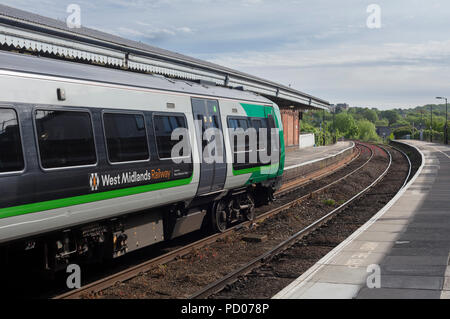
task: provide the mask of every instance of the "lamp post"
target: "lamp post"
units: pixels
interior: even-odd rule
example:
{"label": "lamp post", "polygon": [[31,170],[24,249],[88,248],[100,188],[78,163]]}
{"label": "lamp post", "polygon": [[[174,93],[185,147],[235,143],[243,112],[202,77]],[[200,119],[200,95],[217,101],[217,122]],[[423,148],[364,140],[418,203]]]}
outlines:
{"label": "lamp post", "polygon": [[433,118],[433,114],[432,105],[430,105],[430,111],[431,109],[430,114],[431,118],[430,129],[430,142],[433,142],[433,128],[432,124]]}
{"label": "lamp post", "polygon": [[449,145],[448,144],[448,102],[446,97],[436,97],[436,99],[445,99],[446,103],[446,119],[444,127],[444,138],[445,144]]}
{"label": "lamp post", "polygon": [[325,147],[326,143],[326,133],[325,118],[325,109],[323,109],[323,117],[322,121],[323,125],[322,124],[323,136],[323,144]]}
{"label": "lamp post", "polygon": [[336,125],[335,120],[336,110],[336,106],[334,106],[333,109],[333,132],[334,134],[333,141],[335,145],[337,142]]}

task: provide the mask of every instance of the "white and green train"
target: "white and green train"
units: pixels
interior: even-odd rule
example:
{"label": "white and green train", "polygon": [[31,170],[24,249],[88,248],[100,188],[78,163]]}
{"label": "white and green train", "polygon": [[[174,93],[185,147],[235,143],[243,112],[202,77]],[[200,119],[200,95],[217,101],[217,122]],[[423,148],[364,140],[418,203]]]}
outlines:
{"label": "white and green train", "polygon": [[[221,232],[237,221],[253,218],[254,207],[269,200],[280,184],[284,166],[284,144],[280,113],[276,104],[261,96],[241,90],[207,85],[124,71],[4,52],[0,54],[0,265],[17,258],[39,257],[46,269],[57,270],[72,262],[81,262],[95,258],[114,258],[131,251],[186,234],[208,225]],[[237,149],[230,134],[223,133],[223,161],[206,162],[203,157],[204,143],[203,134],[210,127],[225,133],[230,129],[269,128],[276,133],[267,137],[269,148],[277,147],[278,156],[268,162],[256,161],[236,161]],[[175,159],[171,151],[176,142],[171,139],[173,131],[180,128],[187,129],[186,141],[191,149],[189,160]],[[260,152],[259,145],[244,145],[240,152]]]}

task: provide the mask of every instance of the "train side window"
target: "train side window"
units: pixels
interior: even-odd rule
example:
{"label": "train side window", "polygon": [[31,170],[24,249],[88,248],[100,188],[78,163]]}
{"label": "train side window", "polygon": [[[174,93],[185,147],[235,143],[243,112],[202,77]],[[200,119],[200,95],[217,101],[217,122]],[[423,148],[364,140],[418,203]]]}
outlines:
{"label": "train side window", "polygon": [[12,109],[8,109],[0,108],[0,173],[17,172],[24,170],[24,161],[22,145],[18,120],[16,112]]}
{"label": "train side window", "polygon": [[[245,139],[238,137],[241,135],[246,133],[249,128],[249,121],[245,118],[228,118],[228,125],[231,130],[231,135],[230,137],[234,140],[233,144],[235,149],[233,150],[235,154],[239,152],[244,152],[248,153],[250,150],[250,145],[249,136],[245,136]],[[238,143],[244,141],[244,145]]]}
{"label": "train side window", "polygon": [[[267,146],[269,145],[270,141],[270,131],[268,127],[268,122],[266,118],[255,118],[251,120],[252,127],[256,130],[257,138],[257,147],[258,151],[264,151]],[[265,146],[261,145],[260,136],[260,130],[266,130],[266,134],[267,140]]]}
{"label": "train side window", "polygon": [[171,159],[172,150],[174,146],[181,141],[171,139],[173,131],[179,128],[187,128],[186,120],[185,120],[184,116],[168,115],[155,115],[153,119],[154,123],[155,133],[157,145],[158,154],[160,159]]}
{"label": "train side window", "polygon": [[47,169],[80,166],[95,165],[97,161],[91,118],[89,112],[73,111],[36,110],[35,114],[36,130],[42,167]]}
{"label": "train side window", "polygon": [[236,129],[239,127],[238,124],[238,120],[233,118],[231,118],[228,120],[228,124],[229,128]]}
{"label": "train side window", "polygon": [[145,124],[144,116],[139,114],[104,113],[103,117],[106,140],[109,160],[113,163],[139,161],[144,161],[149,160],[149,153],[147,136]]}

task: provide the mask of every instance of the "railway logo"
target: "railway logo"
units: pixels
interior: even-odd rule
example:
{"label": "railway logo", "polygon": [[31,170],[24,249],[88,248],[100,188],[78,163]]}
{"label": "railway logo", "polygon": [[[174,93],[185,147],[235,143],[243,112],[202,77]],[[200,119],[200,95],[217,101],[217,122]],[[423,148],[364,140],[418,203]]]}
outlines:
{"label": "railway logo", "polygon": [[90,176],[90,183],[91,191],[97,191],[98,189],[99,181],[98,174],[96,173],[92,173]]}

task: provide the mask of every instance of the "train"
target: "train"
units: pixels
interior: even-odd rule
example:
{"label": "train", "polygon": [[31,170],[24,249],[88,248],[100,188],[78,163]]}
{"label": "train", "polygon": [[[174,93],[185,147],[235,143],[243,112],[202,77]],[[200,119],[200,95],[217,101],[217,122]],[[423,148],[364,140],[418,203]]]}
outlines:
{"label": "train", "polygon": [[[195,82],[92,65],[9,52],[0,53],[0,267],[21,263],[39,269],[54,271],[65,269],[67,265],[117,258],[133,251],[204,229],[220,232],[243,220],[253,220],[255,208],[272,200],[273,194],[281,185],[285,154],[281,116],[277,104],[262,96],[239,88],[223,87],[200,81]],[[268,128],[266,153],[276,153],[269,162],[260,160],[259,142],[250,144],[245,134],[251,128]],[[212,152],[217,161],[205,161],[204,155],[207,142],[203,135],[210,129],[224,133],[214,137],[224,148]],[[191,151],[174,155],[175,142],[172,136],[177,129],[186,132],[180,139]],[[252,152],[257,154],[256,161],[248,160]],[[244,161],[236,159],[243,154]]]}

